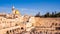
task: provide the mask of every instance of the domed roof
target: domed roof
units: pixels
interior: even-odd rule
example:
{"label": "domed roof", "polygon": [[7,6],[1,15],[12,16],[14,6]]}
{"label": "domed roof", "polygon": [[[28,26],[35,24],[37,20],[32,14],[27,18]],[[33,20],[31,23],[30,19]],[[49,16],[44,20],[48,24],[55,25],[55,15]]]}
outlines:
{"label": "domed roof", "polygon": [[20,14],[18,10],[15,10],[15,14]]}

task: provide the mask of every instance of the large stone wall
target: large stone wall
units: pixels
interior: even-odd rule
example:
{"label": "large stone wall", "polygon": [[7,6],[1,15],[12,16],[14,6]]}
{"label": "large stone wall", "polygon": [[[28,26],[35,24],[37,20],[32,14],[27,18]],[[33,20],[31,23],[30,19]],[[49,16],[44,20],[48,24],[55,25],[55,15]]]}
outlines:
{"label": "large stone wall", "polygon": [[[60,25],[60,18],[43,18],[35,17],[35,19],[34,17],[35,21],[31,20],[32,22],[36,22],[33,24],[36,26],[40,26],[49,27],[54,23],[54,24],[58,23],[56,24]],[[47,25],[48,25],[49,26],[47,26]]]}

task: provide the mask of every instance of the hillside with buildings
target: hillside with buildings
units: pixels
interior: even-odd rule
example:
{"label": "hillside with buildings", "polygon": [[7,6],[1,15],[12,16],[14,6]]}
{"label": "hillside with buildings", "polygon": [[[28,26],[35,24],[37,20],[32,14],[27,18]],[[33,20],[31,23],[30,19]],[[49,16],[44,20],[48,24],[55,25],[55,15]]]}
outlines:
{"label": "hillside with buildings", "polygon": [[12,8],[12,14],[0,14],[0,34],[60,34],[60,18],[43,18],[31,16],[26,15],[22,16],[19,11],[14,8],[14,5]]}

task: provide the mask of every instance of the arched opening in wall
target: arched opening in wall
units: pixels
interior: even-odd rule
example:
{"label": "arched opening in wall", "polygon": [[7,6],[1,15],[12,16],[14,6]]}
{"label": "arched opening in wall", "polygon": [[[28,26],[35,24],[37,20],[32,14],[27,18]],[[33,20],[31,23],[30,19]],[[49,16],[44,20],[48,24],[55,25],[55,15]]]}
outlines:
{"label": "arched opening in wall", "polygon": [[25,28],[21,27],[21,31],[22,30]]}
{"label": "arched opening in wall", "polygon": [[11,34],[11,29],[10,32]]}
{"label": "arched opening in wall", "polygon": [[9,34],[8,30],[6,33],[7,34]]}
{"label": "arched opening in wall", "polygon": [[54,25],[54,23],[51,24]]}
{"label": "arched opening in wall", "polygon": [[57,26],[57,23],[55,23],[55,26]]}
{"label": "arched opening in wall", "polygon": [[14,33],[14,30],[11,31]]}
{"label": "arched opening in wall", "polygon": [[29,20],[26,21],[29,22]]}
{"label": "arched opening in wall", "polygon": [[50,27],[54,26],[54,23],[52,23]]}

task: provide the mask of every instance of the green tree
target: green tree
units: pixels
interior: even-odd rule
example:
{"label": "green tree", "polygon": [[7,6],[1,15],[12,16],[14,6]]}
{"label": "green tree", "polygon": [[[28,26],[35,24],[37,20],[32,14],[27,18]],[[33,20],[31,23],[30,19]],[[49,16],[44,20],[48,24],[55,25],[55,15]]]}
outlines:
{"label": "green tree", "polygon": [[43,16],[46,17],[50,17],[50,13],[48,12]]}
{"label": "green tree", "polygon": [[54,12],[52,12],[51,17],[54,17],[55,13],[54,15]]}
{"label": "green tree", "polygon": [[60,12],[55,15],[58,17],[60,17]]}

